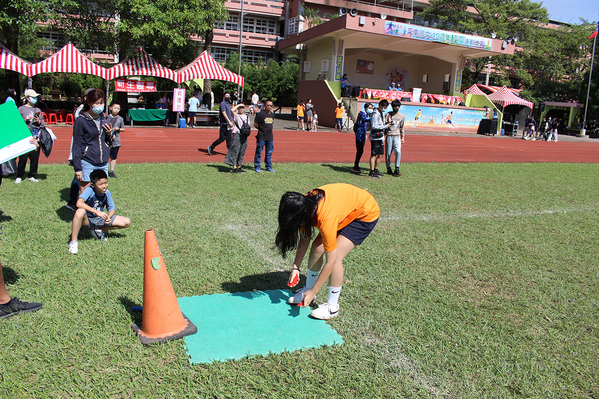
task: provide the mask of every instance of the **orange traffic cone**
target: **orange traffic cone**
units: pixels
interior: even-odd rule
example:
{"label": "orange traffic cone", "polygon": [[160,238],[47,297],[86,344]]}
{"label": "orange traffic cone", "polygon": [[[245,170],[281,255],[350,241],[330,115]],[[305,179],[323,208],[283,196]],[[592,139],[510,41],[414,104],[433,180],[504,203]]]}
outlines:
{"label": "orange traffic cone", "polygon": [[142,318],[142,322],[133,324],[132,329],[136,331],[141,341],[145,345],[161,342],[165,340],[175,340],[197,332],[197,328],[181,311],[153,230],[145,230],[144,268],[144,288]]}

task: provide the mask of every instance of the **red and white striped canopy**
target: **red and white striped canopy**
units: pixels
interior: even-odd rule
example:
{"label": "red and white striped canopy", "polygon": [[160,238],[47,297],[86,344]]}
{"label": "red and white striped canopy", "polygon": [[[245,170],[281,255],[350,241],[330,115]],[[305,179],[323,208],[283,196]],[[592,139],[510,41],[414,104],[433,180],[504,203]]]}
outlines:
{"label": "red and white striped canopy", "polygon": [[5,69],[12,70],[27,76],[31,76],[31,63],[22,59],[13,53],[9,51],[5,46],[0,45],[0,69]]}
{"label": "red and white striped canopy", "polygon": [[50,72],[79,73],[92,75],[101,77],[106,79],[107,73],[106,69],[92,62],[70,43],[64,46],[64,47],[47,59],[36,64],[32,64],[32,76],[37,74]]}
{"label": "red and white striped canopy", "polygon": [[481,95],[487,95],[476,85],[472,85],[472,86],[464,90],[464,94]]}
{"label": "red and white striped canopy", "polygon": [[242,86],[244,85],[244,79],[243,77],[228,70],[221,66],[212,58],[208,52],[204,51],[193,62],[177,71],[177,83],[180,83],[194,79],[211,79],[222,80],[232,82]]}
{"label": "red and white striped canopy", "polygon": [[149,76],[160,77],[176,81],[177,77],[177,73],[174,71],[163,66],[157,62],[151,57],[140,47],[135,52],[133,56],[114,66],[108,70],[108,76],[109,80],[124,76]]}
{"label": "red and white striped canopy", "polygon": [[506,87],[505,86],[488,96],[489,100],[504,107],[515,104],[522,105],[528,107],[532,110],[533,108],[533,103],[525,100],[519,97]]}
{"label": "red and white striped canopy", "polygon": [[[503,87],[497,86],[490,86],[479,84],[474,85],[481,89],[486,94],[490,94],[494,93],[502,88]],[[517,95],[519,95],[521,91],[520,89],[508,88],[507,89]]]}

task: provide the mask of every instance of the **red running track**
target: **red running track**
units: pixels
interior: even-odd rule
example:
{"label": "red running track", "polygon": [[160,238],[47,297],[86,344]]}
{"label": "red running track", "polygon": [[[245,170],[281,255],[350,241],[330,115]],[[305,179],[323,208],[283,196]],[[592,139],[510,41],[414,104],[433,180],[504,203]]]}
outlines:
{"label": "red running track", "polygon": [[[476,135],[468,136],[441,136],[416,134],[406,136],[406,141],[402,148],[402,162],[496,162],[519,163],[532,162],[599,163],[599,142],[564,140],[558,142],[530,141],[513,138]],[[193,163],[222,163],[226,152],[225,142],[220,145],[213,156],[209,156],[206,149],[218,136],[218,130],[210,128],[192,129],[128,127],[121,135],[122,146],[118,156],[119,163],[166,163],[170,162]],[[353,133],[280,131],[275,131],[273,163],[297,162],[302,163],[352,163],[355,156],[355,142]],[[40,163],[67,163],[72,131],[72,126],[51,126],[57,138],[50,158],[40,157]],[[244,162],[251,163],[255,147],[255,139],[251,135]],[[367,163],[370,146],[367,142],[362,161]]]}

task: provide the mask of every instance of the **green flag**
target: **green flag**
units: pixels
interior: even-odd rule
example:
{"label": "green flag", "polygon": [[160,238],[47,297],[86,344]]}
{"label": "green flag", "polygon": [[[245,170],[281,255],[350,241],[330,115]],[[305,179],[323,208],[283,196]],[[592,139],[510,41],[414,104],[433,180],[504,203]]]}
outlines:
{"label": "green flag", "polygon": [[30,131],[20,114],[14,102],[0,104],[0,164],[21,155],[32,151],[36,149],[35,145],[31,142],[32,136]]}

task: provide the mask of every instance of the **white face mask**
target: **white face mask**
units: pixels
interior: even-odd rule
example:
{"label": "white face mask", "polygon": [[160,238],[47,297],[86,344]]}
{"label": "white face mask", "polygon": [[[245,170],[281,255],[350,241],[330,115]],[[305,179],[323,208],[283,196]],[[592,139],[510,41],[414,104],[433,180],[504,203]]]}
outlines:
{"label": "white face mask", "polygon": [[373,113],[373,109],[371,108],[369,108],[365,111],[369,114],[372,114]]}
{"label": "white face mask", "polygon": [[35,105],[36,104],[38,100],[37,97],[29,97],[29,101],[31,105]]}

